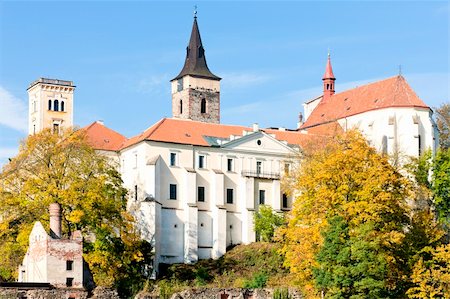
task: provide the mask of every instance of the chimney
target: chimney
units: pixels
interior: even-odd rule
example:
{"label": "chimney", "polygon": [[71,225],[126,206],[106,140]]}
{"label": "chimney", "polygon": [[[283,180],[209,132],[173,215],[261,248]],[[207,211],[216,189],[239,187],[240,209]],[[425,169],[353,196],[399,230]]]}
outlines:
{"label": "chimney", "polygon": [[254,123],[252,127],[253,131],[254,132],[258,132],[259,131],[259,127],[258,123]]}
{"label": "chimney", "polygon": [[62,232],[61,225],[61,212],[60,205],[57,203],[53,203],[49,205],[50,223],[50,235],[51,237],[56,239],[60,239],[62,234],[60,233]]}

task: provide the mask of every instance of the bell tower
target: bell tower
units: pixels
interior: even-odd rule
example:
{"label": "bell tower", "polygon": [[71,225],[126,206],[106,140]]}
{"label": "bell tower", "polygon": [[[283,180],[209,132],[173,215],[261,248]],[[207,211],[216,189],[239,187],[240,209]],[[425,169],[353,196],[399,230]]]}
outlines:
{"label": "bell tower", "polygon": [[329,100],[332,95],[334,95],[335,91],[335,82],[336,78],[334,76],[331,64],[330,53],[328,53],[328,58],[325,72],[322,81],[323,79],[323,101],[325,102]]}
{"label": "bell tower", "polygon": [[41,78],[31,83],[27,89],[29,97],[29,135],[36,134],[44,129],[49,128],[56,132],[60,132],[61,129],[65,129],[73,127],[73,98],[75,87],[72,81],[68,81],[56,79]]}
{"label": "bell tower", "polygon": [[197,17],[195,13],[192,30],[189,43],[186,49],[186,58],[183,68],[177,77],[171,80],[172,104],[172,114],[174,118],[188,119],[205,122],[214,123],[220,123],[220,82],[221,78],[213,74],[209,69],[206,62],[205,51],[203,47],[197,22]]}

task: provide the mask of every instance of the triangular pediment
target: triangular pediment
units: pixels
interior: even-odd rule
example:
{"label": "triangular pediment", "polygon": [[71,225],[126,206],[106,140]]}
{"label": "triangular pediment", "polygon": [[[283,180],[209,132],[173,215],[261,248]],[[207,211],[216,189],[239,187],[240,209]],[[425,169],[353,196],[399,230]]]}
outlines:
{"label": "triangular pediment", "polygon": [[222,144],[222,148],[231,149],[242,151],[257,152],[263,153],[280,154],[291,154],[296,152],[295,150],[286,144],[286,142],[278,140],[272,136],[261,131],[250,133],[241,137],[239,136],[232,140],[224,144]]}

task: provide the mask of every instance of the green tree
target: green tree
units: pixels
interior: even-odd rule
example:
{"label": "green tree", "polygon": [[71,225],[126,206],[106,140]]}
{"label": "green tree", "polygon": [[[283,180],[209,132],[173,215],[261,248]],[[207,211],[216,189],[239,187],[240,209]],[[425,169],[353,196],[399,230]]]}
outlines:
{"label": "green tree", "polygon": [[381,241],[374,232],[374,225],[371,223],[365,223],[356,228],[354,233],[350,233],[348,224],[342,216],[335,216],[329,220],[329,226],[322,234],[324,238],[324,242],[316,258],[319,265],[313,270],[316,283],[319,289],[323,291],[326,298],[379,298],[386,297],[386,286],[387,266],[386,257],[383,253]]}
{"label": "green tree", "polygon": [[97,285],[117,286],[132,278],[140,279],[137,275],[149,261],[150,253],[148,244],[140,240],[134,226],[134,219],[126,210],[126,191],[122,186],[121,178],[111,161],[95,152],[88,144],[82,131],[68,131],[59,135],[46,130],[38,134],[30,136],[21,144],[18,155],[5,165],[0,175],[0,254],[8,259],[6,263],[0,263],[0,275],[10,280],[16,275],[17,267],[21,262],[28,246],[28,237],[34,222],[41,221],[48,229],[49,221],[48,207],[50,203],[56,202],[60,204],[62,209],[63,235],[68,236],[76,230],[80,230],[84,237],[84,258],[89,265]]}
{"label": "green tree", "polygon": [[260,238],[261,241],[270,242],[272,241],[274,236],[275,230],[279,227],[284,224],[284,218],[282,214],[277,213],[269,206],[264,205],[260,205],[258,211],[254,215],[254,228],[256,233]]}
{"label": "green tree", "polygon": [[439,150],[434,158],[432,165],[432,175],[431,188],[433,196],[433,201],[437,214],[438,218],[442,221],[448,226],[450,223],[450,148]]}

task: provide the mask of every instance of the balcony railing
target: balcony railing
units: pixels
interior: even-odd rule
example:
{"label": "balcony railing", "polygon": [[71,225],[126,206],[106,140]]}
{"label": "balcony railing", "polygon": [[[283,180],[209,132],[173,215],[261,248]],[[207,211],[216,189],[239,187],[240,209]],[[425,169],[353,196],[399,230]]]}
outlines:
{"label": "balcony railing", "polygon": [[253,171],[247,170],[243,170],[241,174],[246,177],[262,178],[265,179],[280,179],[280,173],[266,172]]}

